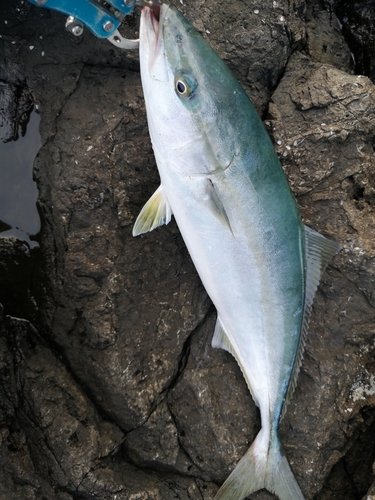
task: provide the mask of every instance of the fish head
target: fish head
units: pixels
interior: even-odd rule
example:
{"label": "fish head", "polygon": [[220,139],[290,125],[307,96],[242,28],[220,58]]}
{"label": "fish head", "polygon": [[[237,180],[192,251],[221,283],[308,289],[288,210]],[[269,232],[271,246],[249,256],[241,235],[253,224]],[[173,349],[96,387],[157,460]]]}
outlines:
{"label": "fish head", "polygon": [[228,167],[238,153],[238,124],[241,120],[241,102],[244,98],[244,93],[239,84],[225,64],[198,32],[176,8],[162,4],[159,15],[146,6],[142,10],[140,34],[140,49],[141,75],[151,139],[156,157],[168,157],[168,165],[175,170],[190,175],[210,174]]}

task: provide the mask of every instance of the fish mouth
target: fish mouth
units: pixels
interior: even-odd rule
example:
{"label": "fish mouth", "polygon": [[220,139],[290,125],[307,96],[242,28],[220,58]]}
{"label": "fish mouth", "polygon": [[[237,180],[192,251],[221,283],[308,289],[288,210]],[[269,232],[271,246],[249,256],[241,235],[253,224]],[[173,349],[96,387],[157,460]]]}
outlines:
{"label": "fish mouth", "polygon": [[160,28],[161,6],[159,5],[157,6],[150,6],[152,7],[145,6],[142,8],[141,17],[141,22],[145,23],[149,29],[151,28],[155,35],[157,40],[158,39]]}
{"label": "fish mouth", "polygon": [[151,7],[150,6],[151,16],[152,14],[154,18],[158,24],[160,20],[161,6],[159,5],[155,5]]}
{"label": "fish mouth", "polygon": [[163,4],[161,6],[145,7],[142,8],[140,30],[140,52],[141,64],[147,61],[148,65],[148,73],[150,78],[160,81],[169,81],[166,63],[163,32],[164,22],[171,7]]}

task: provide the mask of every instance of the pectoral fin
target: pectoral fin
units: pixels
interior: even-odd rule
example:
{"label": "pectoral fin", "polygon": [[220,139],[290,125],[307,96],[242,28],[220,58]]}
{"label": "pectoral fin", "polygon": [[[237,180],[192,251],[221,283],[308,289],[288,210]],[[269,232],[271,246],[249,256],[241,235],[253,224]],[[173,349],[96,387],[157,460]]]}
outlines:
{"label": "pectoral fin", "polygon": [[223,205],[212,181],[209,178],[208,182],[208,186],[207,191],[209,208],[215,217],[219,220],[222,225],[228,229],[233,234],[229,219],[227,215],[226,211]]}
{"label": "pectoral fin", "polygon": [[133,236],[137,236],[141,234],[152,230],[161,225],[170,223],[172,211],[169,203],[162,190],[162,186],[159,187],[145,205],[142,209],[135,223],[133,230]]}

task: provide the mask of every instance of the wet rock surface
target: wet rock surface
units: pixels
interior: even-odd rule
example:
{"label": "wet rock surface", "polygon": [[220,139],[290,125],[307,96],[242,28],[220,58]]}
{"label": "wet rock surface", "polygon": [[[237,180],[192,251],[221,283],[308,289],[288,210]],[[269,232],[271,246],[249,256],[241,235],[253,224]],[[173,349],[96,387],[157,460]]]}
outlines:
{"label": "wet rock surface", "polygon": [[[0,320],[0,499],[213,499],[217,489],[247,449],[259,428],[259,416],[237,365],[228,353],[210,348],[216,314],[197,275],[174,222],[136,239],[131,236],[132,225],[142,206],[158,186],[158,177],[149,140],[136,53],[120,51],[86,33],[79,39],[64,31],[62,16],[18,1],[7,0],[0,8],[1,87],[8,130],[12,131],[13,102],[8,93],[18,85],[26,85],[41,113],[42,147],[34,164],[43,223],[39,249],[29,250],[24,243],[0,238],[2,304]],[[304,359],[297,388],[279,430],[294,472],[307,499],[360,499],[373,495],[375,377],[374,214],[375,203],[374,160],[375,88],[370,79],[356,74],[348,47],[330,2],[249,2],[245,10],[241,1],[193,1],[179,6],[234,71],[265,120],[306,224],[341,243],[342,249],[326,271],[315,300]],[[136,15],[125,28],[134,33],[138,21]],[[273,498],[267,492],[259,492],[251,498]]]}

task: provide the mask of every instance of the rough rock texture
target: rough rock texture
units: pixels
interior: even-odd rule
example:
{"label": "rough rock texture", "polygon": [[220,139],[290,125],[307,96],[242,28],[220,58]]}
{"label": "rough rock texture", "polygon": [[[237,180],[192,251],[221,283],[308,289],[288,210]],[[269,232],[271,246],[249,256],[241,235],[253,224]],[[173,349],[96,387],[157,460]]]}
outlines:
{"label": "rough rock texture", "polygon": [[[343,249],[335,258],[323,281],[315,301],[313,317],[307,344],[305,361],[294,401],[298,401],[298,394],[305,403],[292,404],[282,425],[283,430],[293,425],[293,438],[289,455],[293,456],[296,450],[295,440],[301,439],[296,421],[304,421],[302,433],[314,435],[315,447],[306,442],[303,453],[299,450],[297,456],[305,475],[300,480],[305,492],[312,497],[320,488],[330,469],[341,460],[345,463],[352,447],[358,446],[359,436],[372,424],[373,414],[368,407],[374,404],[374,395],[372,359],[375,328],[373,287],[374,277],[374,245],[371,233],[375,229],[373,219],[375,185],[373,179],[374,157],[372,128],[375,116],[375,97],[373,85],[366,77],[348,75],[331,66],[318,64],[300,54],[295,54],[290,59],[283,79],[274,94],[269,109],[271,119],[269,123],[292,187],[297,197],[304,222],[326,235],[335,234]],[[357,498],[363,480],[371,477],[372,455],[359,482],[353,471],[359,464],[343,467],[353,484],[349,492],[347,487],[340,498]],[[360,452],[355,460],[364,459]],[[317,498],[330,498],[326,493]],[[317,427],[317,418],[323,424]],[[320,467],[313,466],[321,461]]]}
{"label": "rough rock texture", "polygon": [[[35,163],[43,223],[39,249],[30,250],[22,243],[0,239],[1,314],[0,319],[0,499],[200,499],[209,500],[249,446],[260,426],[259,417],[236,363],[228,353],[210,348],[216,314],[199,280],[174,222],[136,239],[131,236],[132,223],[159,182],[148,135],[136,52],[123,52],[85,32],[79,39],[64,31],[62,16],[18,1],[7,0],[0,8],[1,83],[4,117],[16,115],[8,90],[18,88],[36,102],[42,115],[41,128],[43,144]],[[375,87],[366,76],[355,75],[352,58],[333,11],[333,2],[306,1],[248,2],[234,1],[192,0],[178,5],[231,67],[264,118],[296,197],[305,223],[340,242],[342,248],[325,273],[315,301],[305,355],[298,385],[280,429],[287,454],[307,500],[351,500],[374,495],[375,427],[375,332],[374,155]],[[137,29],[138,17],[134,15],[126,28],[130,33]],[[251,498],[269,499],[273,496],[261,491]]]}
{"label": "rough rock texture", "polygon": [[375,55],[374,51],[375,33],[375,17],[374,4],[372,0],[329,0],[336,8],[337,14],[342,24],[342,31],[352,52],[352,57],[356,68],[356,72],[360,74],[366,74],[374,83],[375,79]]}

